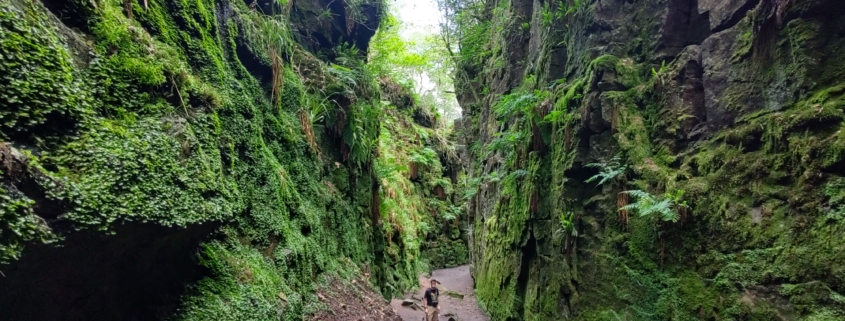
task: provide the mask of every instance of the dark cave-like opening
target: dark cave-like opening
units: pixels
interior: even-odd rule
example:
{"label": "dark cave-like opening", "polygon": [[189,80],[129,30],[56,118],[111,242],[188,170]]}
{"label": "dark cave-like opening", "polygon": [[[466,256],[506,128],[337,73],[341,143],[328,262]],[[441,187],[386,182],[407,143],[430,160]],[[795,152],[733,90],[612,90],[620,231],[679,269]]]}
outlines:
{"label": "dark cave-like opening", "polygon": [[196,260],[199,247],[217,228],[213,224],[192,225],[186,228],[172,228],[149,223],[128,223],[115,228],[115,236],[92,232],[78,232],[70,234],[59,246],[36,244],[27,245],[20,260],[0,267],[5,277],[0,277],[0,308],[3,320],[84,320],[88,321],[107,320],[162,320],[174,314],[187,287],[209,274]]}
{"label": "dark cave-like opening", "polygon": [[247,39],[240,37],[236,41],[236,54],[238,59],[250,74],[257,79],[263,84],[268,84],[272,83],[273,75],[273,71],[272,66],[265,61],[247,44]]}
{"label": "dark cave-like opening", "polygon": [[62,0],[42,0],[42,4],[66,26],[70,28],[84,31],[88,31],[88,23],[90,14],[94,8],[87,3]]}
{"label": "dark cave-like opening", "polygon": [[[524,301],[527,293],[527,290],[530,277],[531,264],[537,257],[537,242],[532,232],[528,232],[531,234],[525,245],[521,248],[522,256],[519,273],[517,280],[517,295],[520,300]],[[524,311],[524,302],[518,308],[519,315],[522,315]]]}

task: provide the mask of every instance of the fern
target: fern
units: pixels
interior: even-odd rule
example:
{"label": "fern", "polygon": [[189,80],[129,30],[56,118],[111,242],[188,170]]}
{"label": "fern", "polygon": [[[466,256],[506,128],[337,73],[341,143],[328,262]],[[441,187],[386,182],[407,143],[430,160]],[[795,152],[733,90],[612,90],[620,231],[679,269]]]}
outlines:
{"label": "fern", "polygon": [[373,153],[378,137],[378,126],[377,121],[379,117],[379,110],[375,107],[368,104],[356,104],[351,107],[351,112],[347,113],[347,122],[343,129],[342,136],[343,141],[349,146],[349,159],[359,165],[364,164],[369,160]]}
{"label": "fern", "polygon": [[521,24],[521,30],[526,32],[530,30],[531,26],[530,22],[525,22]]}
{"label": "fern", "polygon": [[452,188],[451,182],[448,178],[443,177],[439,178],[433,179],[428,184],[432,187],[438,186],[442,187],[448,191]]}
{"label": "fern", "polygon": [[538,96],[534,94],[505,95],[493,108],[495,113],[499,119],[508,119],[521,112],[524,113],[528,113],[538,100]]}
{"label": "fern", "polygon": [[514,180],[525,177],[529,175],[529,172],[523,169],[519,169],[512,172],[508,175],[510,178]]}
{"label": "fern", "polygon": [[463,192],[464,190],[463,196],[464,200],[469,200],[473,198],[476,194],[478,190],[481,183],[482,179],[481,177],[475,177],[468,180],[465,176],[462,180],[462,184],[464,187]]}
{"label": "fern", "polygon": [[587,164],[586,167],[598,168],[601,171],[584,182],[589,183],[598,180],[597,187],[609,181],[612,181],[624,175],[627,170],[627,165],[621,163],[621,154],[616,154],[608,163],[595,163]]}
{"label": "fern", "polygon": [[439,162],[439,158],[436,152],[432,148],[426,147],[419,151],[413,150],[409,158],[413,162],[421,165],[425,165],[429,166],[433,165],[437,162]]}
{"label": "fern", "polygon": [[451,221],[457,219],[460,215],[462,211],[463,210],[459,207],[454,205],[450,205],[448,211],[443,212],[441,217],[445,220]]}
{"label": "fern", "polygon": [[575,114],[566,112],[562,110],[553,110],[548,114],[544,117],[544,121],[549,123],[554,124],[561,126],[565,126],[571,123],[574,118],[575,120]]}
{"label": "fern", "polygon": [[469,148],[472,154],[473,155],[480,156],[483,149],[483,145],[480,140],[477,140],[472,143],[471,142],[470,148]]}
{"label": "fern", "polygon": [[510,132],[498,133],[494,134],[495,138],[486,146],[486,150],[484,158],[487,158],[495,152],[498,151],[504,151],[513,150],[518,143],[522,142],[526,138],[526,134],[520,131],[518,132]]}
{"label": "fern", "polygon": [[424,129],[419,127],[415,127],[415,130],[417,134],[420,138],[421,140],[426,142],[428,141],[430,136],[429,132]]}
{"label": "fern", "polygon": [[668,193],[662,198],[641,190],[630,190],[622,192],[631,196],[635,197],[637,201],[620,208],[619,210],[635,211],[642,217],[654,215],[658,215],[661,220],[666,221],[677,222],[681,216],[675,210],[675,208],[688,208],[687,202],[682,202],[681,198],[683,194],[683,190],[678,190],[673,193]]}
{"label": "fern", "polygon": [[330,64],[328,69],[326,69],[328,73],[336,78],[339,84],[343,85],[343,94],[349,96],[354,96],[354,90],[357,86],[357,76],[355,72],[345,67],[334,64]]}
{"label": "fern", "polygon": [[395,157],[383,157],[384,160],[376,163],[374,167],[376,175],[380,180],[392,177],[394,173],[407,171],[408,167],[401,163],[396,160]]}
{"label": "fern", "polygon": [[503,184],[515,183],[518,180],[528,176],[530,174],[527,170],[521,169],[517,169],[508,174],[503,180]]}
{"label": "fern", "polygon": [[501,181],[504,176],[504,174],[500,171],[493,171],[489,173],[484,175],[482,180],[485,181],[492,183],[497,183]]}

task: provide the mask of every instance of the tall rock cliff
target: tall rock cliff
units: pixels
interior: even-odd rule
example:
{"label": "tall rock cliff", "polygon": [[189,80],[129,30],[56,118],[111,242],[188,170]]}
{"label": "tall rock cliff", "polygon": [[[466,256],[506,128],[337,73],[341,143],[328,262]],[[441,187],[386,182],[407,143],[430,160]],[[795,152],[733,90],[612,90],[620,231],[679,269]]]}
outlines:
{"label": "tall rock cliff", "polygon": [[470,237],[471,258],[479,298],[495,320],[841,320],[843,315],[845,223],[845,134],[843,130],[845,99],[845,7],[835,0],[493,0],[467,3],[461,10],[458,97],[464,111],[460,124],[465,149],[461,155],[474,185],[467,211],[474,224]]}
{"label": "tall rock cliff", "polygon": [[[386,110],[378,80],[365,67],[367,46],[379,25],[385,4],[379,0],[332,1],[316,0],[76,0],[64,1],[0,0],[0,264],[0,320],[302,320],[324,308],[337,297],[319,295],[336,288],[336,281],[359,294],[374,285],[386,298],[417,284],[419,245],[414,228],[385,220],[387,192],[378,170],[380,132],[405,129],[380,122]],[[439,198],[429,205],[450,208],[446,181],[411,193],[426,214],[425,200]],[[450,149],[444,148],[429,161],[431,180],[443,180],[440,161],[458,163],[437,157]],[[316,317],[343,320],[357,307]],[[415,217],[413,222],[428,220],[448,225],[447,220]]]}

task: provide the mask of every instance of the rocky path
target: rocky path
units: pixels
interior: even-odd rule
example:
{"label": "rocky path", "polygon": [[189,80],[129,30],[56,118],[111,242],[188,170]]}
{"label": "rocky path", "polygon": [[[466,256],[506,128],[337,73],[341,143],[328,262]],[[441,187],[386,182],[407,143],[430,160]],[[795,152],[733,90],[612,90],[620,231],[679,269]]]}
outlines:
{"label": "rocky path", "polygon": [[[473,289],[473,280],[470,274],[469,267],[465,265],[453,268],[433,271],[432,277],[440,282],[439,286],[441,293],[440,300],[441,304],[440,321],[488,321],[489,319],[478,305]],[[404,299],[394,299],[390,303],[404,321],[419,321],[424,319],[424,313],[421,307],[421,299],[430,279],[424,276],[419,276],[420,289],[412,293],[406,295]]]}

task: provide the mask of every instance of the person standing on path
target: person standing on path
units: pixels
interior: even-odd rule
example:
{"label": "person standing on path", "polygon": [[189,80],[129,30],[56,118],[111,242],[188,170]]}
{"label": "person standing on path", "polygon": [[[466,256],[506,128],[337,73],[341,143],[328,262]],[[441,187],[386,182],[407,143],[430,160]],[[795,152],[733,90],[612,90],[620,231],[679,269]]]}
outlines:
{"label": "person standing on path", "polygon": [[439,305],[439,290],[436,286],[438,282],[434,279],[432,279],[429,288],[425,292],[423,299],[423,305],[425,309],[426,321],[438,321],[439,313],[440,310]]}

